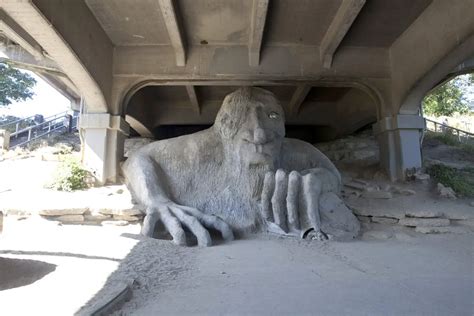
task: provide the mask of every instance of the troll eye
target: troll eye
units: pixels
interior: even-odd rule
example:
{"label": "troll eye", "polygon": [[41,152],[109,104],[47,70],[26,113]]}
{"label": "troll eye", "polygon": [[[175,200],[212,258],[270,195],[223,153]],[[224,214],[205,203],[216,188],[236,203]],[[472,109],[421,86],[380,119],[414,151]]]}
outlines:
{"label": "troll eye", "polygon": [[270,119],[277,119],[279,118],[279,114],[275,112],[270,112],[268,116],[269,116]]}

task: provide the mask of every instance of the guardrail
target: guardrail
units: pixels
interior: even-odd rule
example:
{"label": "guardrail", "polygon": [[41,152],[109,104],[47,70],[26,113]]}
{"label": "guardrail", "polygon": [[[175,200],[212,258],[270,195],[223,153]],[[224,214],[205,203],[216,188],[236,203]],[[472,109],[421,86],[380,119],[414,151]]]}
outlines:
{"label": "guardrail", "polygon": [[[37,126],[43,123],[39,123],[39,124],[34,121],[36,117],[36,115],[31,116],[26,118],[22,118],[15,121],[0,125],[0,129],[7,129],[7,131],[9,126],[15,126],[15,132],[11,132],[11,136],[15,136],[22,133],[23,131],[29,127],[33,126]],[[42,119],[45,121],[49,121],[68,115],[68,111],[64,111],[48,117]],[[30,125],[21,129],[20,128],[20,127],[23,122],[25,122]],[[12,130],[11,127],[10,130]]]}
{"label": "guardrail", "polygon": [[16,131],[10,134],[10,139],[14,137],[17,138],[22,135],[27,135],[26,140],[20,142],[9,147],[12,148],[25,145],[35,140],[39,139],[59,130],[64,129],[70,132],[77,129],[78,125],[79,116],[67,114],[67,112],[63,112],[49,117],[44,122],[24,128],[20,129],[18,127],[22,120],[16,121],[9,124],[2,125],[2,127],[10,125],[16,124]]}
{"label": "guardrail", "polygon": [[[458,141],[461,142],[467,142],[473,140],[474,140],[474,133],[468,132],[439,122],[426,118],[425,117],[426,125],[426,129],[435,132],[450,133],[454,136],[457,136]],[[434,126],[431,130],[430,128],[430,124]]]}

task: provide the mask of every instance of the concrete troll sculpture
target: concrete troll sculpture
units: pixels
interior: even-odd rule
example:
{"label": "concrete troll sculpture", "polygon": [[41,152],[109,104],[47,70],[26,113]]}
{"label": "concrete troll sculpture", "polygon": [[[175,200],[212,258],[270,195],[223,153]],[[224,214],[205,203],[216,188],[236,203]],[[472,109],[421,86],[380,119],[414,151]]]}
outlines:
{"label": "concrete troll sculpture", "polygon": [[212,242],[209,230],[220,231],[224,240],[232,240],[236,234],[264,231],[313,239],[352,239],[359,233],[360,223],[338,196],[341,185],[340,174],[330,160],[309,143],[294,139],[285,138],[284,112],[279,102],[271,92],[258,88],[242,88],[226,96],[213,126],[201,132],[151,143],[138,150],[125,163],[123,167],[127,182],[135,199],[146,212],[141,234],[152,237],[158,221],[166,228],[176,244],[187,245],[185,229],[195,236],[199,246],[209,246]]}

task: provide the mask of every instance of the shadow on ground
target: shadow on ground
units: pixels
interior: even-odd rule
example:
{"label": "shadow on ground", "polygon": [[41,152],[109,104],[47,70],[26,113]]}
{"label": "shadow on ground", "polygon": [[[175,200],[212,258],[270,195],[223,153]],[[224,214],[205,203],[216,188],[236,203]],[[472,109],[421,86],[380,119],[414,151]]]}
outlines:
{"label": "shadow on ground", "polygon": [[117,269],[108,278],[101,290],[94,295],[75,315],[107,315],[118,309],[130,298],[133,292],[134,300],[133,304],[142,305],[141,297],[145,300],[159,293],[154,293],[173,282],[187,271],[193,254],[195,250],[191,248],[178,247],[168,240],[163,240],[148,238],[138,235],[126,233],[121,236],[139,241],[121,262]]}
{"label": "shadow on ground", "polygon": [[21,259],[15,259],[0,257],[0,291],[6,290],[31,284],[41,279],[56,269],[56,265],[40,261]]}

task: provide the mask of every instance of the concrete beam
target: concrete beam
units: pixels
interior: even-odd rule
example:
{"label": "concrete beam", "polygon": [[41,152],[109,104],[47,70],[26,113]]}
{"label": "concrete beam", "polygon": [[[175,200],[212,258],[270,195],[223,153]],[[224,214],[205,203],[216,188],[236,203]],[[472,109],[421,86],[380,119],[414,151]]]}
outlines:
{"label": "concrete beam", "polygon": [[269,0],[253,0],[253,3],[251,17],[251,26],[248,45],[249,51],[249,62],[250,66],[255,67],[259,65],[260,61],[260,55],[263,35],[268,8]]}
{"label": "concrete beam", "polygon": [[56,63],[48,58],[36,59],[22,48],[17,45],[11,45],[4,50],[4,52],[9,58],[0,57],[0,62],[7,63],[21,69],[32,71],[42,78],[60,93],[72,102],[77,102],[80,98],[80,94],[77,88],[62,70],[57,67]]}
{"label": "concrete beam", "polygon": [[39,43],[65,72],[82,93],[86,101],[89,111],[94,112],[107,112],[107,105],[103,94],[97,83],[81,62],[75,53],[59,34],[50,22],[44,16],[38,8],[29,1],[3,0],[1,3],[2,9],[32,37]]}
{"label": "concrete beam", "polygon": [[5,49],[1,51],[8,57],[0,57],[0,62],[8,63],[18,68],[28,70],[35,72],[41,72],[53,74],[57,76],[66,77],[66,74],[62,70],[57,67],[55,63],[51,61],[47,63],[40,61],[35,60],[34,57],[25,51],[20,47],[16,45],[12,49],[12,45],[8,45],[10,46]]}
{"label": "concrete beam", "polygon": [[174,49],[175,53],[176,62],[177,66],[185,66],[186,62],[186,50],[182,31],[179,23],[177,10],[172,0],[158,0],[160,8],[162,12],[165,23],[171,43]]}
{"label": "concrete beam", "polygon": [[265,46],[265,57],[261,61],[259,67],[250,67],[249,62],[249,54],[248,45],[225,47],[202,45],[195,46],[188,52],[186,60],[186,67],[178,67],[170,62],[175,56],[173,47],[164,45],[154,46],[117,46],[114,51],[114,76],[147,76],[156,79],[237,79],[268,78],[272,79],[309,78],[339,78],[343,77],[362,78],[390,78],[390,67],[388,49],[384,48],[342,47],[338,50],[337,61],[330,70],[324,69],[319,61],[319,52],[312,46],[302,46],[298,48],[285,46]]}
{"label": "concrete beam", "polygon": [[325,35],[320,46],[320,51],[321,61],[324,67],[328,69],[331,68],[333,58],[336,51],[345,36],[364,5],[366,0],[343,0]]}
{"label": "concrete beam", "polygon": [[36,60],[40,60],[44,58],[43,52],[41,46],[40,48],[27,32],[26,32],[10,17],[2,10],[0,10],[0,32],[2,33],[11,40],[15,42],[19,45],[36,59]]}
{"label": "concrete beam", "polygon": [[66,98],[71,101],[71,108],[74,104],[78,104],[80,101],[80,93],[74,85],[69,79],[68,77],[62,77],[53,75],[46,73],[38,73],[38,77],[39,76],[54,88]]}
{"label": "concrete beam", "polygon": [[192,85],[186,85],[186,89],[192,106],[193,106],[193,108],[199,115],[200,113],[200,108],[199,101],[197,96],[195,87]]}
{"label": "concrete beam", "polygon": [[289,113],[293,115],[297,115],[304,100],[311,89],[312,87],[308,85],[298,85],[290,101],[289,106]]}
{"label": "concrete beam", "polygon": [[153,133],[143,124],[132,116],[128,115],[125,116],[125,121],[129,124],[132,129],[139,133],[141,137],[152,138],[154,137]]}

